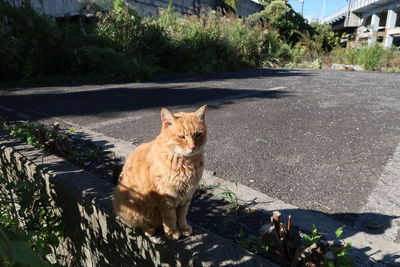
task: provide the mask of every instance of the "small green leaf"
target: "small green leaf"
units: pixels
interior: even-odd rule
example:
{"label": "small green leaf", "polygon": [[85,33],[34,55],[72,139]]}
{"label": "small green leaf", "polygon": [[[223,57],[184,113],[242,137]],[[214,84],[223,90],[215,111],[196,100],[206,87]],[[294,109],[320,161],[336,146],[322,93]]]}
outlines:
{"label": "small green leaf", "polygon": [[341,226],[343,227],[339,227],[335,232],[335,235],[337,239],[340,238],[340,237],[343,233],[344,231],[343,230],[345,226]]}
{"label": "small green leaf", "polygon": [[310,236],[306,234],[303,234],[302,240],[303,239],[309,241],[311,241],[312,240]]}
{"label": "small green leaf", "polygon": [[312,236],[318,235],[317,234],[317,229],[314,223],[312,226],[312,231],[311,232]]}

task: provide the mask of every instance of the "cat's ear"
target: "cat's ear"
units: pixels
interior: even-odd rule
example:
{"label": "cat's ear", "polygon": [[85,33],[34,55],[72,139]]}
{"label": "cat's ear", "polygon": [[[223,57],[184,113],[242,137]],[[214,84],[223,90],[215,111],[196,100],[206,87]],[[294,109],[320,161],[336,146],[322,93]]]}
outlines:
{"label": "cat's ear", "polygon": [[207,109],[208,105],[206,105],[208,104],[204,105],[198,109],[195,113],[195,116],[199,119],[197,120],[204,121],[205,113],[205,112]]}
{"label": "cat's ear", "polygon": [[162,108],[161,111],[161,117],[162,123],[164,127],[167,127],[173,124],[174,120],[174,116],[168,109],[164,108]]}

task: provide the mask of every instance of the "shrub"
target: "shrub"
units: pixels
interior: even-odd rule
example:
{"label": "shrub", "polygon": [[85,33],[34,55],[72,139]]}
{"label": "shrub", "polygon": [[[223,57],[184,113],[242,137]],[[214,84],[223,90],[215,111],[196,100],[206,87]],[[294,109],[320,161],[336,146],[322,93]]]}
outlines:
{"label": "shrub", "polygon": [[384,53],[384,48],[379,45],[375,45],[370,47],[364,46],[362,46],[356,49],[355,53],[356,61],[359,65],[362,65],[365,69],[370,70],[378,66],[382,57]]}
{"label": "shrub", "polygon": [[264,61],[275,61],[279,58],[279,53],[282,43],[277,32],[273,31],[265,31],[263,35],[262,42],[261,51],[264,57]]}
{"label": "shrub", "polygon": [[393,70],[394,71],[399,72],[400,68],[400,51],[393,47],[394,48],[389,49],[385,49],[385,51],[382,57],[381,62],[381,63],[383,66]]}
{"label": "shrub", "polygon": [[333,48],[338,47],[339,47],[340,41],[340,37],[341,36],[336,33],[334,33],[331,26],[327,24],[311,23],[310,25],[313,29],[315,34],[313,35],[314,39],[318,39],[321,44],[321,50],[323,53],[332,51]]}
{"label": "shrub", "polygon": [[183,35],[181,40],[179,40],[179,49],[181,52],[182,62],[183,60],[182,70],[192,72],[208,72],[218,70],[224,70],[233,69],[238,66],[238,59],[232,49],[228,46],[228,42],[223,39],[217,28],[205,28],[199,25],[193,24],[186,25],[189,26]]}
{"label": "shrub", "polygon": [[247,25],[240,19],[230,21],[226,21],[224,25],[224,34],[229,44],[236,53],[241,62],[257,66],[260,64],[261,58],[260,49],[261,43],[260,39],[261,35],[259,30],[251,28]]}
{"label": "shrub", "polygon": [[368,46],[364,45],[359,47],[353,48],[348,48],[343,56],[344,59],[343,62],[348,64],[355,65],[362,65],[365,69],[370,70],[379,65],[385,53],[385,49],[378,44],[373,46]]}
{"label": "shrub", "polygon": [[115,50],[115,49],[109,47],[105,47],[85,46],[87,47],[82,47],[75,50],[75,58],[76,56],[75,64],[72,68],[73,74],[78,76],[97,75],[105,79],[117,78],[122,79],[141,80],[150,78],[151,74],[154,74],[157,70],[146,62],[142,58],[128,57],[124,54]]}
{"label": "shrub", "polygon": [[293,9],[286,1],[280,0],[262,0],[265,7],[262,11],[249,16],[247,20],[251,24],[259,24],[268,29],[277,31],[279,34],[281,39],[289,44],[294,45],[299,41],[300,37],[298,32],[308,32],[312,35],[314,35],[315,31],[306,21],[303,16],[293,10]]}
{"label": "shrub", "polygon": [[[170,41],[170,45],[174,50],[170,59],[168,67],[182,71],[195,72],[207,72],[219,70],[233,70],[241,65],[248,64],[256,60],[257,43],[253,43],[255,35],[245,26],[243,22],[235,18],[223,18],[213,11],[199,15],[179,17],[170,5],[161,15],[156,22],[167,34]],[[245,36],[250,40],[244,40]]]}
{"label": "shrub", "polygon": [[0,16],[2,23],[2,27],[7,30],[0,32],[0,53],[2,61],[2,67],[0,67],[0,80],[13,78],[15,79],[28,78],[33,76],[53,74],[57,64],[57,53],[60,33],[54,21],[48,17],[42,16],[38,14],[25,4],[22,8],[15,8],[11,6],[6,2],[0,1]]}

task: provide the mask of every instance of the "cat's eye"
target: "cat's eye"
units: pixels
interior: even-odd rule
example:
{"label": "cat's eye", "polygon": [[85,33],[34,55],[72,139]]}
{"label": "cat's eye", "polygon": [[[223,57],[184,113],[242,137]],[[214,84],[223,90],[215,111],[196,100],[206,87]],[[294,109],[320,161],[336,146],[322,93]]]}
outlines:
{"label": "cat's eye", "polygon": [[181,139],[185,139],[185,136],[183,135],[179,135],[178,138]]}

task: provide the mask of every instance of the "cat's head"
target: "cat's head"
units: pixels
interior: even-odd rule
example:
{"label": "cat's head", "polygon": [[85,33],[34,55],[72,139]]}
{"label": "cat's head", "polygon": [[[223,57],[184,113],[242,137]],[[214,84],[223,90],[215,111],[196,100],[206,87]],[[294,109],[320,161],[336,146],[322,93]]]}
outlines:
{"label": "cat's head", "polygon": [[161,111],[162,130],[161,133],[164,143],[174,154],[186,157],[195,155],[202,152],[206,141],[207,131],[205,123],[205,112],[208,105],[204,105],[196,111],[192,113],[180,112],[181,113],[172,114],[168,109],[164,108]]}

